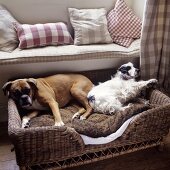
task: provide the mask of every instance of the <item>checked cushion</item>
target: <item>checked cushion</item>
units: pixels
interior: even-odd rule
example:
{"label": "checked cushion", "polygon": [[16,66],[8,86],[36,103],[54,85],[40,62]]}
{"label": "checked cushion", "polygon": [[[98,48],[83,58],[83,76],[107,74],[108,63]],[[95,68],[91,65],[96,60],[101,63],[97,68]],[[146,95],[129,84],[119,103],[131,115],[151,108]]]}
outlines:
{"label": "checked cushion", "polygon": [[132,43],[134,39],[140,38],[141,32],[142,23],[140,19],[134,13],[126,4],[124,1],[125,0],[117,0],[114,9],[111,10],[107,15],[108,26],[108,30],[114,43],[116,43],[125,47],[128,47]]}
{"label": "checked cushion", "polygon": [[67,28],[66,24],[65,24],[61,22],[59,22],[57,23],[36,24],[34,25],[24,24],[16,24],[17,36],[18,34],[19,42],[19,48],[22,49],[34,47],[37,47],[51,45],[55,45],[72,44],[73,42],[73,40]]}

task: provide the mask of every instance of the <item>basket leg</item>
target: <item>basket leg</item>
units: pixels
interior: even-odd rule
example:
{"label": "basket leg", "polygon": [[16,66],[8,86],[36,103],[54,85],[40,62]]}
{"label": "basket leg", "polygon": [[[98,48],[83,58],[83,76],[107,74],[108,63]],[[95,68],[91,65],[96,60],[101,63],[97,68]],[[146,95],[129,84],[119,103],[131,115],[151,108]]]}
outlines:
{"label": "basket leg", "polygon": [[22,170],[26,170],[28,169],[24,166],[20,166],[19,169]]}
{"label": "basket leg", "polygon": [[162,152],[165,151],[165,143],[162,141],[160,145],[158,147],[158,151]]}
{"label": "basket leg", "polygon": [[163,137],[162,140],[161,144],[158,146],[158,151],[162,152],[168,150],[168,143],[169,143],[167,139],[170,138],[170,131],[168,135]]}

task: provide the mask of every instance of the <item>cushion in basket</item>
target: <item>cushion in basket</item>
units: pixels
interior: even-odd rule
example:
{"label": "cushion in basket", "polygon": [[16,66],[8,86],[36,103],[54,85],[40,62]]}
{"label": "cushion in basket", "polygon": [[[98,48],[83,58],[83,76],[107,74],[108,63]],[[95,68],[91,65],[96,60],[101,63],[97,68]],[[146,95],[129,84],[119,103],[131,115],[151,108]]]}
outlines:
{"label": "cushion in basket", "polygon": [[22,24],[16,24],[16,27],[17,33],[19,40],[19,48],[22,49],[34,47],[44,46],[51,45],[56,45],[71,44],[73,41],[71,36],[67,28],[66,24],[65,24],[62,22],[57,22],[59,23],[54,23],[38,24],[32,25],[26,24],[20,25]]}
{"label": "cushion in basket", "polygon": [[120,45],[127,47],[131,44],[134,39],[139,38],[140,38],[141,32],[142,23],[141,21],[126,4],[124,1],[125,0],[117,0],[114,9],[113,9],[108,13],[107,17],[108,25],[108,29],[113,41],[114,42]]}
{"label": "cushion in basket", "polygon": [[[87,120],[83,120],[77,119],[72,120],[72,116],[77,112],[80,107],[77,103],[71,103],[71,104],[63,109],[60,109],[60,114],[61,112],[62,119],[66,126],[73,127],[78,133],[93,137],[97,137],[106,136],[117,131],[124,122],[135,114],[139,113],[150,108],[150,107],[151,106],[142,104],[136,103],[129,108],[127,109],[123,112],[117,112],[116,114],[112,115],[108,115],[96,113],[93,113]],[[31,118],[30,126],[33,127],[49,126],[53,126],[54,125],[54,121],[53,116],[46,112],[44,112],[44,114],[39,116],[32,119]]]}
{"label": "cushion in basket", "polygon": [[70,20],[74,30],[74,44],[77,45],[87,44],[106,43],[111,43],[112,41],[112,40],[108,31],[107,26],[106,11],[104,8],[98,9],[81,9],[69,8]]}
{"label": "cushion in basket", "polygon": [[9,11],[2,6],[0,4],[0,50],[3,51],[8,52],[12,52],[18,45],[18,40],[17,36],[16,31],[13,25],[13,22],[17,22],[18,23],[14,17],[9,13]]}

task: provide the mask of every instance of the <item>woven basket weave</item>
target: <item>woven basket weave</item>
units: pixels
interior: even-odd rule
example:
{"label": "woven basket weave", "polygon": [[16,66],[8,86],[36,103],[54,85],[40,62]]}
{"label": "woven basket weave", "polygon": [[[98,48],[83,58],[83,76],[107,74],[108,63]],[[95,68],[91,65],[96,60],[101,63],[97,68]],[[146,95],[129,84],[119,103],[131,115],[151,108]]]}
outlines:
{"label": "woven basket weave", "polygon": [[[161,92],[157,90],[153,90],[149,96],[149,100],[151,104],[158,106],[153,108],[136,115],[132,122],[130,124],[125,132],[121,137],[114,141],[107,144],[101,145],[84,145],[83,141],[79,134],[73,129],[65,126],[63,127],[48,126],[44,127],[33,127],[25,129],[21,129],[21,119],[19,113],[15,104],[13,100],[11,99],[8,100],[8,108],[9,120],[8,129],[9,135],[15,148],[17,163],[21,168],[36,169],[49,169],[49,167],[56,167],[59,169],[79,165],[104,159],[119,155],[154,146],[161,144],[161,138],[168,134],[170,122],[170,98]],[[97,71],[89,72],[82,73],[95,82],[98,82],[98,78],[102,81],[108,80],[113,73],[112,70],[105,70],[101,71]]]}

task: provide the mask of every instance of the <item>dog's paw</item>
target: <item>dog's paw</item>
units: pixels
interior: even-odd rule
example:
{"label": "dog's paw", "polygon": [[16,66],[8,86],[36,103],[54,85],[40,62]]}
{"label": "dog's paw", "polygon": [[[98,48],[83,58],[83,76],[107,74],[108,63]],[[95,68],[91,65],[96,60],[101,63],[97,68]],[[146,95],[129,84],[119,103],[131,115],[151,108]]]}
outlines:
{"label": "dog's paw", "polygon": [[53,126],[59,126],[57,127],[61,126],[64,126],[64,124],[61,120],[61,122],[55,122],[55,125]]}
{"label": "dog's paw", "polygon": [[30,119],[26,118],[25,117],[22,121],[22,128],[26,128],[30,127]]}
{"label": "dog's paw", "polygon": [[80,118],[80,114],[81,113],[77,112],[73,115],[72,120],[76,118]]}
{"label": "dog's paw", "polygon": [[106,111],[105,115],[106,114],[112,115],[115,114],[116,110],[114,107],[109,107],[109,112]]}
{"label": "dog's paw", "polygon": [[125,110],[130,108],[134,106],[132,103],[127,104],[129,105],[123,107],[120,109],[118,110],[124,112]]}
{"label": "dog's paw", "polygon": [[87,119],[83,114],[81,117],[80,115],[80,120],[86,120]]}
{"label": "dog's paw", "polygon": [[149,100],[143,100],[143,104],[148,105],[150,104]]}
{"label": "dog's paw", "polygon": [[158,82],[158,80],[156,79],[152,79],[148,81],[150,82],[149,83],[157,84]]}
{"label": "dog's paw", "polygon": [[153,87],[153,88],[156,87],[158,84],[158,80],[156,79],[150,79],[147,85],[147,87],[150,87],[148,88]]}

